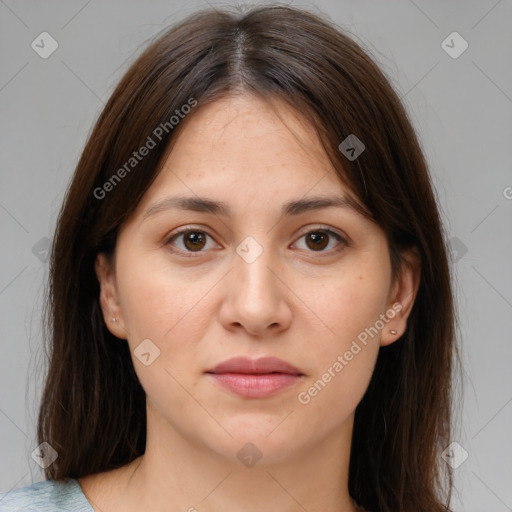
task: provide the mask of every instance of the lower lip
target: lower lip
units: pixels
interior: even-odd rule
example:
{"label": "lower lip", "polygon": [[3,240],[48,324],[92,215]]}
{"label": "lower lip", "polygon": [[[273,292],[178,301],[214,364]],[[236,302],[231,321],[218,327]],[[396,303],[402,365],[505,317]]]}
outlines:
{"label": "lower lip", "polygon": [[297,383],[301,379],[301,375],[295,375],[282,373],[258,374],[222,373],[224,374],[209,374],[219,385],[240,396],[248,398],[263,398],[272,396],[289,387]]}

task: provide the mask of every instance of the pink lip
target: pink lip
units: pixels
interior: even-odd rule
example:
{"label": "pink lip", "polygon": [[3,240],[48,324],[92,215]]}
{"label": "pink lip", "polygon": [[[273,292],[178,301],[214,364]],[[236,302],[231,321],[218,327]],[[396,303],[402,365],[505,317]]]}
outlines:
{"label": "pink lip", "polygon": [[273,357],[265,357],[254,360],[244,357],[236,357],[219,364],[207,372],[219,385],[240,396],[248,398],[262,398],[272,396],[298,382],[304,375],[294,366],[280,359]]}

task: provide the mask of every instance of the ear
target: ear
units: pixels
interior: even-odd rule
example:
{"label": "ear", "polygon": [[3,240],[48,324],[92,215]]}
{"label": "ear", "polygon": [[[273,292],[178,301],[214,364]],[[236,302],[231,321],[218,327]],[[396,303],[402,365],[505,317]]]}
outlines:
{"label": "ear", "polygon": [[[406,329],[408,317],[413,307],[419,286],[421,273],[421,258],[416,247],[415,247],[402,252],[402,266],[391,287],[390,298],[386,315],[390,319],[381,335],[380,345],[385,346],[397,341],[404,333]],[[391,332],[396,330],[396,335]]]}
{"label": "ear", "polygon": [[115,336],[121,339],[126,339],[127,335],[121,310],[119,303],[114,266],[112,262],[108,259],[104,253],[99,253],[96,258],[95,263],[95,270],[100,286],[100,305],[102,310],[105,323],[109,331]]}

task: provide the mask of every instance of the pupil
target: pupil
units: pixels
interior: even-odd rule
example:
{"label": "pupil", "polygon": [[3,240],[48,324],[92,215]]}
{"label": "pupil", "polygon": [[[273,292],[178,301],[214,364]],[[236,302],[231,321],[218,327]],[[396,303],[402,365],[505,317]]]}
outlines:
{"label": "pupil", "polygon": [[[327,243],[327,237],[324,233],[319,232],[315,233],[311,233],[308,238],[308,245],[313,249],[322,249],[326,247]],[[201,248],[205,241],[202,233],[198,232],[190,232],[186,238],[185,242],[188,248],[196,249]],[[309,241],[313,241],[311,245]]]}
{"label": "pupil", "polygon": [[311,248],[322,249],[326,247],[327,236],[323,233],[311,233],[309,236],[308,240],[313,240],[313,246],[309,248]]}
{"label": "pupil", "polygon": [[[197,249],[197,248],[201,248],[201,244],[204,243],[204,237],[201,233],[197,232],[190,232],[186,238],[185,239],[185,244],[186,242],[188,248]],[[189,246],[190,243],[190,247]]]}

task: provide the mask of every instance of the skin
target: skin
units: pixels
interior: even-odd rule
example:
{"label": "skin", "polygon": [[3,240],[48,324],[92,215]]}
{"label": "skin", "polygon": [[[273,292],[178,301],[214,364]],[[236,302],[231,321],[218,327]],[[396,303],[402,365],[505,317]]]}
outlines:
{"label": "skin", "polygon": [[[99,254],[95,267],[101,288],[100,301],[109,330],[130,346],[134,367],[147,396],[147,445],[145,454],[123,468],[79,479],[84,492],[96,511],[258,511],[265,510],[354,512],[358,510],[348,494],[348,470],[354,413],[368,386],[380,347],[395,342],[403,332],[418,288],[419,264],[414,252],[403,253],[407,266],[393,282],[387,240],[381,228],[352,209],[329,207],[283,218],[280,213],[282,203],[314,196],[350,195],[334,171],[311,127],[283,103],[277,102],[280,115],[262,100],[246,94],[218,100],[195,111],[183,127],[159,175],[120,231],[113,263]],[[204,372],[220,362],[240,354],[251,357],[276,356],[296,366],[305,375],[299,383],[274,396],[261,399],[241,398],[219,387]],[[397,302],[403,307],[307,405],[298,402],[298,394],[312,386],[365,329],[371,326]],[[163,198],[177,194],[225,201],[232,211],[232,217],[175,209],[162,210],[144,219],[145,211]],[[161,354],[147,367],[133,353],[143,339],[151,339]],[[248,235],[254,238],[264,251],[250,264],[235,251]],[[318,250],[307,235],[328,227],[348,240],[347,246],[330,234],[326,246]],[[243,466],[236,453],[250,441],[263,456],[253,467]],[[165,244],[172,234],[184,227],[208,234],[197,250],[184,234]]]}

